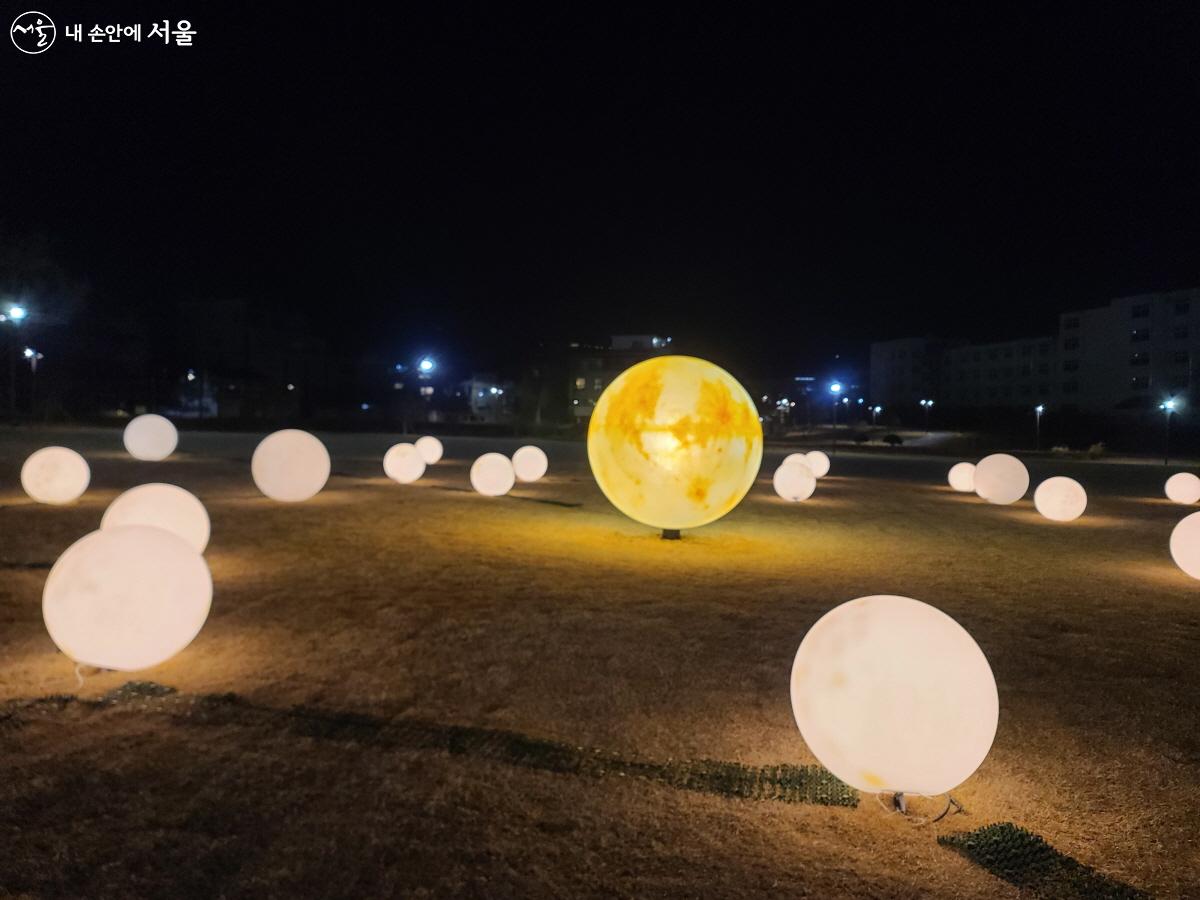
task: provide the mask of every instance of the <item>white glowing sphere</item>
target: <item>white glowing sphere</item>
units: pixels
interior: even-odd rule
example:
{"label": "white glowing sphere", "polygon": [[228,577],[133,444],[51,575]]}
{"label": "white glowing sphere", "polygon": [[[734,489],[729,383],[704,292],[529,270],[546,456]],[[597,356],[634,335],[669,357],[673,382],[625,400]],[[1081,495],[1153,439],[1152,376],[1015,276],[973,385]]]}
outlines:
{"label": "white glowing sphere", "polygon": [[43,617],[51,639],[68,657],[82,664],[123,671],[143,669],[162,663],[186,647],[196,636],[208,616],[212,595],[212,578],[203,557],[181,537],[158,527],[131,525],[91,532],[69,547],[52,566],[43,591]]}
{"label": "white glowing sphere", "polygon": [[383,467],[386,475],[393,480],[402,484],[407,484],[416,481],[425,473],[426,463],[419,450],[413,443],[398,443],[387,451],[383,460]]}
{"label": "white glowing sphere", "polygon": [[438,438],[431,436],[422,436],[415,441],[415,446],[426,464],[431,465],[438,463],[443,455],[443,446],[441,442]]}
{"label": "white glowing sphere", "polygon": [[985,759],[995,736],[998,720],[998,695],[993,673],[979,646],[959,624],[938,609],[904,596],[872,595],[841,604],[818,620],[805,636],[796,655],[791,674],[791,699],[796,722],[809,749],[829,771],[846,783],[864,792],[901,792],[933,796],[952,790],[968,778]]}
{"label": "white glowing sphere", "polygon": [[329,454],[322,442],[312,434],[301,430],[287,429],[270,434],[259,443],[254,452],[251,465],[253,480],[261,492],[271,499],[287,502],[297,502],[307,500],[316,495],[327,483],[331,466]]}
{"label": "white glowing sphere", "polygon": [[210,537],[210,519],[204,506],[199,499],[189,492],[175,485],[160,483],[150,483],[137,486],[122,493],[106,509],[100,524],[101,531],[134,524],[162,528],[183,538],[198,552],[203,553]]}
{"label": "white glowing sphere", "polygon": [[548,457],[539,447],[527,445],[520,448],[513,454],[512,463],[516,478],[524,482],[535,482],[544,476],[548,469]]}
{"label": "white glowing sphere", "polygon": [[815,477],[819,479],[825,476],[830,471],[830,460],[827,454],[819,450],[808,451],[805,455],[809,467]]}
{"label": "white glowing sphere", "polygon": [[1165,483],[1165,491],[1167,498],[1176,503],[1191,505],[1200,499],[1200,478],[1191,473],[1181,472],[1171,476]]}
{"label": "white glowing sphere", "polygon": [[1078,482],[1071,478],[1056,476],[1043,481],[1036,489],[1034,495],[1034,503],[1037,510],[1047,519],[1064,522],[1076,519],[1084,512],[1087,502],[1086,490]]}
{"label": "white glowing sphere", "polygon": [[474,462],[470,470],[470,483],[477,492],[486,496],[503,496],[511,490],[515,482],[515,474],[512,462],[505,456],[499,453],[491,452],[482,455]]}
{"label": "white glowing sphere", "polygon": [[1184,517],[1174,528],[1171,535],[1169,545],[1171,555],[1180,569],[1193,578],[1200,579],[1200,511]]}
{"label": "white glowing sphere", "polygon": [[133,418],[126,426],[123,433],[123,442],[126,449],[134,458],[146,461],[159,461],[168,457],[176,448],[178,441],[178,434],[174,425],[167,419],[159,415],[145,414]]}
{"label": "white glowing sphere", "polygon": [[976,465],[974,473],[974,489],[979,496],[991,503],[1005,505],[1015,502],[1023,497],[1029,487],[1029,474],[1023,463],[1012,455],[999,453],[987,456]]}
{"label": "white glowing sphere", "polygon": [[795,502],[806,500],[811,497],[815,490],[817,480],[807,463],[788,458],[792,461],[785,460],[783,464],[778,467],[773,476],[773,485],[776,492],[783,499]]}
{"label": "white glowing sphere", "polygon": [[949,469],[948,480],[950,485],[956,492],[973,492],[975,488],[975,465],[968,462],[959,462]]}
{"label": "white glowing sphere", "polygon": [[79,498],[87,488],[90,481],[90,468],[82,456],[67,447],[51,446],[37,450],[27,458],[22,467],[20,475],[21,484],[26,493],[37,502],[56,505],[69,503]]}

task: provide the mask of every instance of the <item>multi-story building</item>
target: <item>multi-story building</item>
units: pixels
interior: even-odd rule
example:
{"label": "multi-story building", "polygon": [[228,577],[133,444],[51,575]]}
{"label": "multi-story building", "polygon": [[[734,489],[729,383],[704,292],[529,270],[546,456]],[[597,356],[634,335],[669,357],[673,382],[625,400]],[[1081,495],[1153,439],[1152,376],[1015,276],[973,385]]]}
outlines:
{"label": "multi-story building", "polygon": [[1102,307],[1065,313],[1060,318],[1061,377],[1058,400],[1064,408],[1102,414],[1153,410],[1168,397],[1192,393],[1193,363],[1200,353],[1200,288],[1119,298]]}
{"label": "multi-story building", "polygon": [[1200,292],[1200,288],[1118,298],[1101,307],[1064,313],[1059,318],[1058,335],[978,344],[913,337],[871,344],[871,402],[889,405],[894,409],[914,407],[923,399],[933,399],[944,409],[1023,409],[1041,404],[1094,415],[1119,416],[1154,410],[1168,397],[1186,397],[1193,388],[1193,361],[1200,359]]}
{"label": "multi-story building", "polygon": [[1055,341],[1050,337],[1041,337],[983,344],[959,344],[948,347],[941,356],[938,389],[929,396],[948,408],[975,407],[979,408],[1026,407],[1049,401],[1053,391],[1055,363]]}
{"label": "multi-story building", "polygon": [[608,384],[629,367],[647,358],[667,352],[672,342],[672,338],[650,335],[616,335],[611,337],[607,346],[595,344],[572,343],[569,365],[571,413],[578,422],[589,419],[597,401]]}
{"label": "multi-story building", "polygon": [[932,338],[903,338],[888,341],[872,343],[870,350],[869,398],[872,404],[879,404],[889,408],[903,408],[936,396],[938,392],[942,358],[946,343]]}

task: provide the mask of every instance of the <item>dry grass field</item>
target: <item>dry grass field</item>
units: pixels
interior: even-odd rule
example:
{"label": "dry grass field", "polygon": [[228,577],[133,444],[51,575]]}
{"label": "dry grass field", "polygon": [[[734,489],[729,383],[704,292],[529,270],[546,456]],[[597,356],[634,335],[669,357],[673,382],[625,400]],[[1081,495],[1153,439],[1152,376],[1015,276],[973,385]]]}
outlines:
{"label": "dry grass field", "polygon": [[[520,442],[447,440],[447,458],[412,487],[387,482],[379,465],[387,435],[327,435],[335,476],[312,502],[283,506],[259,495],[248,476],[255,436],[183,433],[179,454],[164,463],[137,463],[123,454],[118,431],[0,432],[0,705],[54,695],[101,696],[134,678],[177,688],[175,705],[49,703],[0,724],[0,895],[24,897],[965,897],[1022,897],[1017,889],[936,842],[939,835],[1011,820],[1108,876],[1161,897],[1200,897],[1200,585],[1174,567],[1166,546],[1172,526],[1188,511],[1162,499],[1162,467],[1039,460],[1030,464],[1034,482],[1054,473],[1077,477],[1091,494],[1085,518],[1066,525],[1042,520],[1028,499],[1003,509],[949,490],[946,459],[840,453],[811,501],[791,506],[775,498],[768,479],[783,450],[769,451],[755,489],[726,519],[669,543],[614,511],[592,482],[581,445],[549,444],[550,476],[498,500],[469,492],[466,468],[482,449],[513,450]],[[940,607],[968,629],[989,657],[1002,706],[996,743],[981,769],[955,793],[967,812],[926,826],[887,811],[866,795],[856,808],[731,798],[618,775],[583,777],[474,755],[275,727],[272,716],[180,716],[200,696],[235,692],[247,708],[282,711],[297,707],[382,720],[497,729],[650,761],[717,760],[756,766],[815,763],[791,718],[788,669],[805,630],[831,606],[872,592],[905,594]],[[185,652],[149,672],[89,674],[79,687],[72,662],[57,652],[41,624],[40,597],[48,566],[74,540],[97,527],[104,508],[121,490],[146,481],[176,482],[200,496],[212,516],[213,611],[204,630]],[[36,506],[18,488],[18,470],[26,453],[49,442],[75,446],[93,465],[92,489],[70,508]]]}

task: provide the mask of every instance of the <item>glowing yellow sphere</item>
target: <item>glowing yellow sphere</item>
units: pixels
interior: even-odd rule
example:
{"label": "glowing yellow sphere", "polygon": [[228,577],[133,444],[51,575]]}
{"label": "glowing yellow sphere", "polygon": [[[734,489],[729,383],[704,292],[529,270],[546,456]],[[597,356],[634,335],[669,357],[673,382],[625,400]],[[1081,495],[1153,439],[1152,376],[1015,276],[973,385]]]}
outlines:
{"label": "glowing yellow sphere", "polygon": [[827,475],[830,469],[831,463],[828,455],[821,451],[817,450],[813,450],[808,452],[805,456],[809,467],[815,477],[819,479]]}
{"label": "glowing yellow sphere", "polygon": [[129,422],[123,431],[123,442],[126,449],[134,458],[145,461],[160,461],[173,454],[178,442],[178,434],[176,428],[168,419],[156,414],[144,414],[136,417]]}
{"label": "glowing yellow sphere", "polygon": [[618,376],[603,392],[591,416],[587,444],[590,466],[600,488],[613,505],[634,520],[658,529],[694,528],[715,521],[736,507],[756,480],[762,457],[762,431],[755,405],[743,387],[727,372],[707,361],[685,356],[658,356],[635,365]]}
{"label": "glowing yellow sphere", "polygon": [[1067,477],[1057,476],[1044,480],[1035,490],[1034,499],[1035,506],[1039,513],[1050,520],[1063,522],[1075,520],[1084,512],[1087,502],[1086,490],[1076,480]]}
{"label": "glowing yellow sphere", "polygon": [[960,462],[951,467],[948,474],[948,480],[950,485],[955,491],[969,493],[975,491],[975,465],[968,462]]}
{"label": "glowing yellow sphere", "polygon": [[1200,499],[1200,478],[1191,473],[1181,472],[1171,476],[1165,483],[1165,494],[1173,502],[1188,505],[1193,504]]}
{"label": "glowing yellow sphere", "polygon": [[43,618],[51,639],[66,655],[79,663],[128,672],[157,665],[184,649],[200,631],[209,613],[213,583],[205,560],[184,538],[160,528],[141,525],[126,525],[90,533],[72,545],[57,559],[49,574],[43,592]]}
{"label": "glowing yellow sphere", "polygon": [[776,492],[780,497],[788,501],[797,502],[809,499],[815,490],[817,480],[807,463],[789,458],[775,471],[773,478],[773,485]]}
{"label": "glowing yellow sphere", "polygon": [[251,467],[253,480],[262,493],[274,500],[285,502],[299,502],[307,500],[319,493],[327,482],[331,468],[330,456],[323,443],[315,436],[302,430],[286,429],[270,434],[259,443],[252,456]]}
{"label": "glowing yellow sphere", "polygon": [[548,469],[548,458],[544,451],[533,445],[521,446],[513,455],[512,462],[516,478],[524,482],[535,482],[544,476]]}
{"label": "glowing yellow sphere", "polygon": [[399,443],[394,445],[387,451],[383,460],[383,466],[386,476],[399,483],[404,484],[415,482],[424,474],[427,464],[418,447],[410,443]]}
{"label": "glowing yellow sphere", "polygon": [[415,446],[426,465],[432,465],[438,463],[443,455],[443,446],[441,442],[438,438],[426,435],[417,439]]}
{"label": "glowing yellow sphere", "polygon": [[970,634],[949,616],[933,607],[904,596],[874,595],[846,602],[821,617],[806,634],[796,654],[791,675],[791,698],[795,720],[812,754],[839,779],[864,792],[902,792],[934,796],[952,790],[968,778],[986,758],[996,733],[999,708],[996,682],[985,656]]}
{"label": "glowing yellow sphere", "polygon": [[165,529],[182,537],[198,552],[204,553],[210,536],[210,519],[204,506],[199,499],[185,489],[171,484],[151,483],[137,486],[122,493],[107,508],[102,518],[100,528],[105,530],[128,525],[147,525]]}
{"label": "glowing yellow sphere", "polygon": [[90,468],[82,456],[67,447],[51,446],[37,450],[27,458],[21,469],[20,478],[23,489],[34,500],[40,503],[59,505],[72,502],[80,497],[87,488],[90,481]]}

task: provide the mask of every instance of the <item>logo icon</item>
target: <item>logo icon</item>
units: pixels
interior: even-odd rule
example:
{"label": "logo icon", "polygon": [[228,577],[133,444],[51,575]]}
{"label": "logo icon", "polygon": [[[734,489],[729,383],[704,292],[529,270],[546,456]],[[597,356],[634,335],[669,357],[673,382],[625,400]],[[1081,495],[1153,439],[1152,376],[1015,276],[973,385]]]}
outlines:
{"label": "logo icon", "polygon": [[27,11],[17,16],[10,29],[10,37],[17,49],[26,54],[40,54],[52,45],[56,36],[56,28],[51,18],[44,13],[36,11]]}

